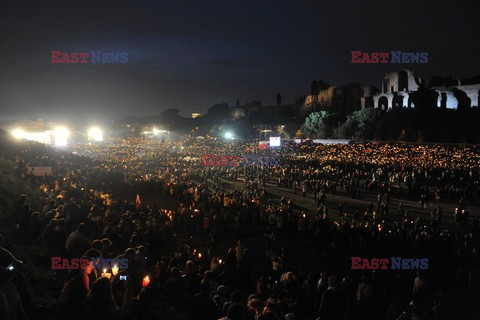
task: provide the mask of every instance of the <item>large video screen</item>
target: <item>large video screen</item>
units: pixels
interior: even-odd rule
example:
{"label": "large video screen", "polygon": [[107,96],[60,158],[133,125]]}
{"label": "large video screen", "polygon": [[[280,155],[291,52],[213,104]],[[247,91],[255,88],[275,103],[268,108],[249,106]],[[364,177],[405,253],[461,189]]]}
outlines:
{"label": "large video screen", "polygon": [[280,137],[270,137],[270,147],[277,147],[281,146],[281,141]]}

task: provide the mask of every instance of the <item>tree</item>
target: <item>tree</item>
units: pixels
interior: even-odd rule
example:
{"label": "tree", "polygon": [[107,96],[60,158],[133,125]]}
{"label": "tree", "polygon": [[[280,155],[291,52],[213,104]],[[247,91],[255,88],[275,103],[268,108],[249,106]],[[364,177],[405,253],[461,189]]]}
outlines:
{"label": "tree", "polygon": [[304,130],[318,137],[324,138],[328,136],[329,131],[328,124],[328,118],[330,117],[330,113],[326,111],[320,111],[318,112],[313,112],[309,114],[305,121],[304,126]]}
{"label": "tree", "polygon": [[284,131],[288,138],[294,138],[297,130],[300,126],[295,123],[287,123],[284,128]]}
{"label": "tree", "polygon": [[349,139],[355,136],[357,131],[358,125],[358,123],[350,116],[349,116],[346,121],[342,124],[340,128],[339,137]]}
{"label": "tree", "polygon": [[341,135],[348,138],[352,136],[358,139],[365,139],[370,140],[375,138],[377,123],[383,113],[380,109],[370,108],[365,109],[356,111],[351,114],[343,124],[339,131]]}

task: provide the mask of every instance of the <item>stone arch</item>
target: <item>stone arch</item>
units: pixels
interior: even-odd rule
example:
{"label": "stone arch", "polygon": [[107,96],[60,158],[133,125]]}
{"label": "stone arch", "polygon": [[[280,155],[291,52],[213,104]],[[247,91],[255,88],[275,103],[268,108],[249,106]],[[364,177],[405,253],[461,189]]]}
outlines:
{"label": "stone arch", "polygon": [[392,108],[400,108],[404,106],[404,101],[403,103],[404,97],[401,95],[395,95],[393,98],[392,104]]}
{"label": "stone arch", "polygon": [[378,107],[382,110],[388,110],[388,98],[385,96],[381,96],[378,101]]}
{"label": "stone arch", "polygon": [[415,108],[414,98],[413,100],[411,96],[409,96],[407,101],[409,102],[407,104],[408,108]]}

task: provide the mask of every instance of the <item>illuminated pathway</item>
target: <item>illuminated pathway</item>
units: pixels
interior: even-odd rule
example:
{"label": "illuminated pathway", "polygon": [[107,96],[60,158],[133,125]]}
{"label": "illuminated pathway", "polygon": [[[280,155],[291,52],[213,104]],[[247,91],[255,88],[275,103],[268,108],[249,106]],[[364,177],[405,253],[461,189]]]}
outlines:
{"label": "illuminated pathway", "polygon": [[[404,208],[409,210],[411,217],[415,218],[419,216],[422,220],[431,221],[430,212],[435,209],[440,205],[443,211],[442,224],[454,225],[454,216],[453,214],[456,204],[450,203],[430,201],[431,206],[426,209],[419,209],[419,201],[400,199],[392,197],[390,201],[388,217],[387,221],[397,217],[398,211],[398,207],[400,200],[403,204]],[[338,219],[338,204],[342,203],[345,212],[352,213],[351,208],[358,209],[361,214],[365,211],[370,200],[376,206],[377,201],[376,194],[362,193],[361,198],[352,198],[345,192],[339,188],[336,195],[330,194],[326,194],[326,200],[330,216]],[[278,187],[275,183],[266,183],[265,189],[267,193],[291,199],[295,204],[312,212],[317,212],[316,203],[314,202],[312,193],[308,193],[306,198],[302,196],[301,191],[298,191],[296,196],[291,189]],[[241,189],[245,186],[244,178],[240,178],[235,182],[223,179],[221,180],[226,183],[227,190]],[[467,208],[470,214],[470,218],[475,217],[480,218],[480,207],[467,204]]]}

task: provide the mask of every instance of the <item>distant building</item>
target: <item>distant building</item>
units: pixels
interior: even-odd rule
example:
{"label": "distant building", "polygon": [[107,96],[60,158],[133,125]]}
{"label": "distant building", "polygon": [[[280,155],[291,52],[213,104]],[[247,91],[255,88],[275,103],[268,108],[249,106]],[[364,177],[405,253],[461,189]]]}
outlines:
{"label": "distant building", "polygon": [[318,85],[318,94],[307,95],[305,98],[304,103],[307,112],[310,111],[316,111],[323,110],[347,114],[360,109],[361,107],[361,99],[363,95],[362,89],[360,83],[352,83],[341,87],[331,86],[319,80]]}
{"label": "distant building", "polygon": [[406,107],[409,102],[409,94],[412,92],[417,90],[423,81],[421,78],[414,78],[412,70],[402,70],[404,71],[387,73],[384,78],[381,85],[381,92],[376,94],[373,96],[374,104],[374,108],[379,108],[383,110],[391,109],[393,107]]}
{"label": "distant building", "polygon": [[[381,92],[374,94],[373,99],[374,108],[379,108],[383,110],[387,110],[396,107],[415,107],[415,102],[411,95],[416,92],[424,83],[423,79],[414,77],[413,71],[405,69],[399,72],[392,72],[386,74],[382,82],[382,88]],[[461,80],[453,81],[448,81],[442,82],[437,80],[432,86],[425,88],[433,91],[437,98],[436,106],[440,108],[455,109],[462,107],[469,108],[473,106],[479,106],[479,102],[480,82],[478,78],[473,80],[465,80],[463,84]]]}
{"label": "distant building", "polygon": [[373,108],[374,106],[374,95],[376,95],[379,91],[376,87],[370,86],[365,86],[363,89],[363,97],[360,98],[361,104],[361,108],[362,110],[366,108]]}

